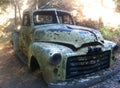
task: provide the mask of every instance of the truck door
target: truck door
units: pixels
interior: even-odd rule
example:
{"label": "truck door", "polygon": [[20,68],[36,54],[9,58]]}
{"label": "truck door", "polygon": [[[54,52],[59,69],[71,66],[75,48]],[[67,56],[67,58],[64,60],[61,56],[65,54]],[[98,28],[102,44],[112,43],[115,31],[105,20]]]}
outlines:
{"label": "truck door", "polygon": [[23,15],[23,19],[22,26],[20,32],[20,40],[19,38],[20,42],[19,40],[20,47],[20,51],[21,50],[23,54],[27,56],[28,52],[27,53],[29,45],[31,41],[30,38],[29,34],[30,34],[31,27],[30,16],[29,14],[25,14]]}

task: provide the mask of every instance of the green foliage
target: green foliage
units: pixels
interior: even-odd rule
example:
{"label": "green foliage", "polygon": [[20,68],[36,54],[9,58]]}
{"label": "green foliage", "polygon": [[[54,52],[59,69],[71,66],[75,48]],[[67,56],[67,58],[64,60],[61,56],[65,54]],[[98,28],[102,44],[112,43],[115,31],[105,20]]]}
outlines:
{"label": "green foliage", "polygon": [[10,0],[0,0],[0,9],[4,11],[6,10],[7,6],[10,2]]}
{"label": "green foliage", "polygon": [[118,37],[119,39],[120,35],[120,28],[116,28],[115,30],[115,28],[107,27],[101,27],[100,30],[104,37],[108,39],[112,39],[116,37]]}
{"label": "green foliage", "polygon": [[[92,28],[97,29],[102,25],[100,22],[91,20],[92,19],[87,19],[89,20],[84,20],[80,22],[79,21],[75,23],[78,25],[88,27]],[[75,19],[76,21],[76,18]]]}
{"label": "green foliage", "polygon": [[11,1],[9,0],[0,0],[0,6],[4,4],[7,4]]}

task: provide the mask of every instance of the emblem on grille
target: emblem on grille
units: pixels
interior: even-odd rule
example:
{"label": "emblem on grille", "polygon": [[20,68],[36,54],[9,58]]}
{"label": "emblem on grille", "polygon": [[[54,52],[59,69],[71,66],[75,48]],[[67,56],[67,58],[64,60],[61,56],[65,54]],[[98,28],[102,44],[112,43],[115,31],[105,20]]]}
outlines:
{"label": "emblem on grille", "polygon": [[89,47],[88,50],[88,54],[101,52],[101,48],[97,47]]}

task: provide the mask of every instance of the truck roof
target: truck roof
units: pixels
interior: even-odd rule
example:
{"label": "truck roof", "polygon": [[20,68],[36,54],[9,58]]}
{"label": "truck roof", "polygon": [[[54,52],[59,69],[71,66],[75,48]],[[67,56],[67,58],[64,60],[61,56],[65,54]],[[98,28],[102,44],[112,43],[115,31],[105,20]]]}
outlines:
{"label": "truck roof", "polygon": [[48,8],[46,9],[28,9],[23,12],[24,13],[32,13],[38,11],[57,11],[67,13],[71,14],[70,13],[69,11],[68,11],[55,8]]}

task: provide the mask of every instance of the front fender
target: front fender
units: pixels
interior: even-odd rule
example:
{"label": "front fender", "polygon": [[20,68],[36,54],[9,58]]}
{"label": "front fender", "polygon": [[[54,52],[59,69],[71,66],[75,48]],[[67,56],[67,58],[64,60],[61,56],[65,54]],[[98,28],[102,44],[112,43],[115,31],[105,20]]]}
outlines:
{"label": "front fender", "polygon": [[[29,48],[28,58],[30,59],[28,60],[28,65],[30,67],[30,61],[31,61],[31,57],[34,56],[36,58],[37,61],[40,66],[43,65],[46,62],[47,59],[46,58],[50,57],[48,56],[48,54],[47,54],[47,50],[45,49],[45,47],[42,46],[40,43],[32,43]],[[43,58],[45,58],[43,59]],[[44,60],[44,61],[43,61]]]}
{"label": "front fender", "polygon": [[29,56],[28,54],[29,58],[29,64],[28,64],[30,67],[30,60],[32,56],[36,57],[36,58],[40,65],[46,65],[49,61],[50,56],[55,53],[61,53],[61,55],[65,54],[66,53],[71,52],[73,51],[69,48],[61,45],[50,43],[36,42],[34,43],[32,43],[29,48]]}
{"label": "front fender", "polygon": [[[47,82],[51,82],[55,81],[54,82],[59,79],[63,79],[64,81],[64,77],[60,76],[62,77],[57,77],[59,73],[60,74],[65,74],[63,73],[62,73],[64,69],[62,67],[62,62],[65,61],[65,57],[63,60],[64,55],[69,52],[71,52],[73,51],[69,48],[61,45],[50,43],[36,42],[32,44],[31,44],[29,48],[29,57],[28,64],[30,68],[30,64],[31,58],[33,55],[37,60],[40,67],[41,72],[42,71],[46,81],[47,78]],[[50,63],[50,59],[51,55],[52,55],[56,53],[60,53],[62,58],[62,59],[58,65],[54,65]],[[58,71],[58,73],[55,73],[56,68]],[[48,74],[50,75],[47,75]]]}

